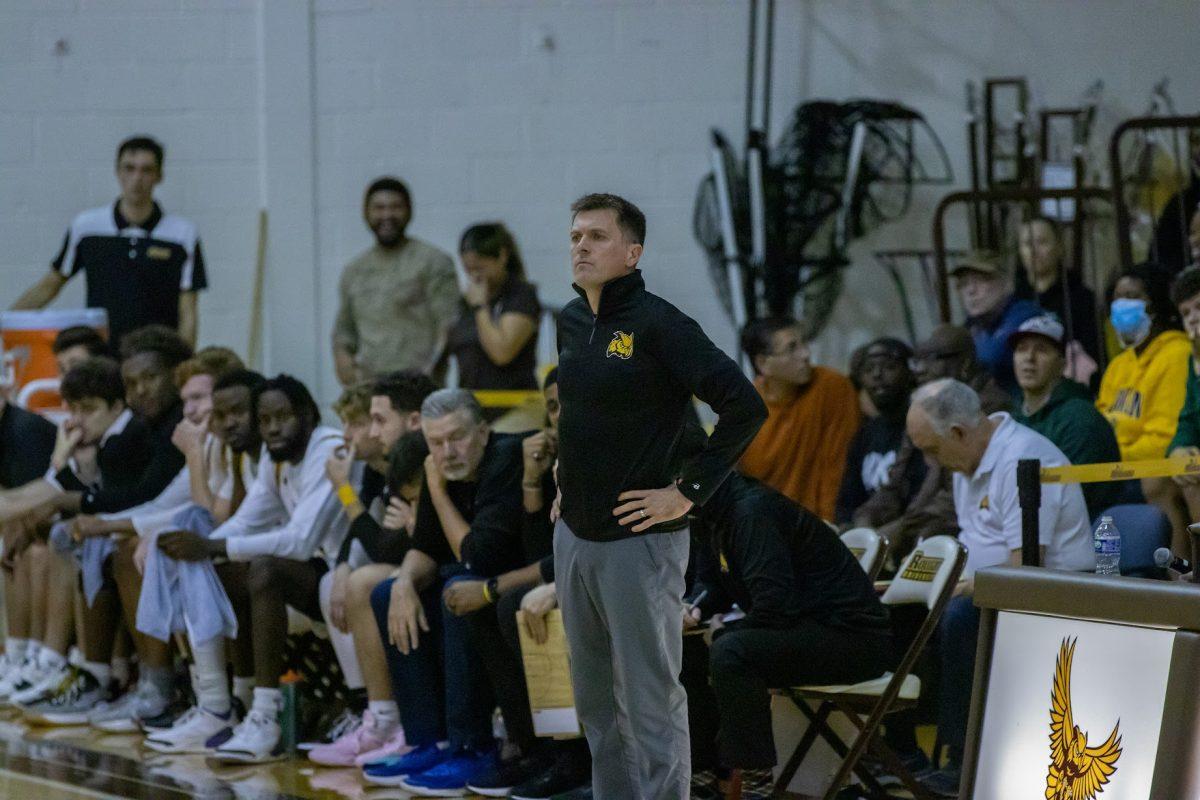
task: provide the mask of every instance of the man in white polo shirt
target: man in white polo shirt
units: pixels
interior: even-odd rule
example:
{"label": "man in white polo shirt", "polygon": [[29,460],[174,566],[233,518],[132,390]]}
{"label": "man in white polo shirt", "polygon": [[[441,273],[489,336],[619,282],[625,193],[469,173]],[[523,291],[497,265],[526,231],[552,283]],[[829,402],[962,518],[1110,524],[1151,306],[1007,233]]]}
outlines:
{"label": "man in white polo shirt", "polygon": [[[969,549],[963,580],[941,621],[942,680],[938,731],[950,748],[948,766],[925,779],[925,786],[941,796],[957,796],[962,750],[971,692],[979,615],[972,602],[974,572],[1001,564],[1021,564],[1022,526],[1016,479],[1017,461],[1038,458],[1045,467],[1068,465],[1069,461],[1049,439],[1013,420],[1007,412],[983,415],[978,395],[969,386],[950,378],[925,384],[914,393],[907,419],[907,431],[916,447],[953,473],[953,491],[960,541]],[[1087,510],[1079,484],[1047,484],[1042,487],[1039,521],[1039,541],[1042,562],[1046,567],[1071,570],[1094,570],[1095,562]]]}

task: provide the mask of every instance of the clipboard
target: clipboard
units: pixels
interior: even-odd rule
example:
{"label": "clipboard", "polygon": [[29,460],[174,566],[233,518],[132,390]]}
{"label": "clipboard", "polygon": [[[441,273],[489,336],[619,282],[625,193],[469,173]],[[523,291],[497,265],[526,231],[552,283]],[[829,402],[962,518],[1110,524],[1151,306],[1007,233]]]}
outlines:
{"label": "clipboard", "polygon": [[529,637],[521,620],[524,611],[517,611],[520,646],[535,735],[540,737],[571,738],[580,736],[582,732],[576,711],[571,678],[569,653],[567,648],[561,610],[556,608],[546,615],[548,638],[544,644],[538,644]]}

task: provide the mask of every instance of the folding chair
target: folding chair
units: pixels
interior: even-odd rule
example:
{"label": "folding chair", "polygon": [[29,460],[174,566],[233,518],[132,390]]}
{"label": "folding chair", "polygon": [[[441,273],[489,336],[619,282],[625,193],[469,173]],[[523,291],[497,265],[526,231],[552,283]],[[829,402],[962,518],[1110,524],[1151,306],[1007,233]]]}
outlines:
{"label": "folding chair", "polygon": [[866,527],[861,527],[848,530],[839,537],[855,557],[871,581],[875,581],[883,566],[889,553],[890,543],[886,536]]}
{"label": "folding chair", "polygon": [[[896,577],[881,599],[886,606],[922,603],[930,610],[895,671],[876,679],[853,685],[795,687],[784,692],[811,721],[776,783],[776,791],[786,790],[819,735],[844,760],[824,796],[824,800],[833,800],[853,772],[874,797],[889,796],[868,771],[859,768],[859,759],[870,749],[918,800],[931,800],[934,796],[916,781],[891,748],[876,735],[886,714],[915,707],[920,695],[920,679],[912,672],[952,595],[965,563],[965,548],[952,536],[938,536],[923,540],[901,564]],[[859,731],[849,747],[826,722],[834,712],[841,712]],[[809,700],[820,703],[814,713],[808,705]]]}

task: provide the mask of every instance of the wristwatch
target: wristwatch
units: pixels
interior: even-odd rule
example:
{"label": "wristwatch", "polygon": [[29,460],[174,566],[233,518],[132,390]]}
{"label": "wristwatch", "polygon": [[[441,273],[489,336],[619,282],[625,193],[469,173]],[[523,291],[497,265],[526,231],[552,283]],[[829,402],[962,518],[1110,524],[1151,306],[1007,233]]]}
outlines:
{"label": "wristwatch", "polygon": [[493,604],[499,600],[500,596],[498,589],[498,577],[492,577],[485,584],[486,588],[485,597]]}

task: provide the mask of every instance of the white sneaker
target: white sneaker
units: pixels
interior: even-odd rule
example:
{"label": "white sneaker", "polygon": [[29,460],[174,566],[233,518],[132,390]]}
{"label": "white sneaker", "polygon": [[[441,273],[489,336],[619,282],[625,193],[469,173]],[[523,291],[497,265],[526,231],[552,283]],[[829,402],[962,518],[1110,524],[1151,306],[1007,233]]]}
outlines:
{"label": "white sneaker", "polygon": [[138,731],[138,719],[155,717],[161,715],[169,704],[169,699],[154,685],[147,681],[141,681],[135,689],[110,702],[104,702],[97,705],[88,716],[88,723],[93,727],[109,733],[130,733]]}
{"label": "white sneaker", "polygon": [[285,759],[286,755],[283,746],[281,728],[275,718],[270,717],[258,710],[251,709],[244,721],[234,728],[232,737],[216,749],[213,757],[219,761],[242,763],[263,763]]}
{"label": "white sneaker", "polygon": [[29,676],[36,679],[29,687],[21,691],[14,692],[9,698],[9,704],[23,707],[33,705],[47,699],[71,673],[71,667],[65,666],[57,669],[45,670],[41,667],[35,665],[31,669]]}
{"label": "white sneaker", "polygon": [[36,658],[27,657],[19,663],[13,664],[5,655],[4,671],[3,678],[0,678],[0,703],[6,703],[14,693],[30,688],[42,674],[37,668]]}
{"label": "white sneaker", "polygon": [[143,742],[146,746],[159,752],[168,753],[210,753],[229,740],[232,727],[236,721],[232,708],[225,716],[220,716],[199,707],[192,707],[179,718],[171,728],[150,733]]}

